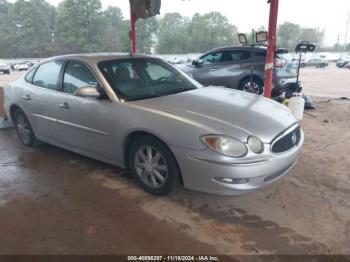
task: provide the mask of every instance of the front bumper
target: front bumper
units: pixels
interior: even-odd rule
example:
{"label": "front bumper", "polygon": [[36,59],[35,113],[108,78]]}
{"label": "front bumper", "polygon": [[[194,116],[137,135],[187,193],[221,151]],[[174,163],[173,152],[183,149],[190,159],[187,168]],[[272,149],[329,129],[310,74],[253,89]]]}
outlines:
{"label": "front bumper", "polygon": [[[270,144],[265,144],[265,150],[258,160],[247,157],[234,162],[221,159],[209,159],[208,155],[213,153],[209,149],[202,151],[193,151],[181,148],[174,148],[173,151],[178,161],[182,175],[184,186],[188,189],[223,195],[238,195],[267,186],[287,174],[292,168],[296,161],[304,141],[304,135],[301,131],[301,138],[298,145],[288,151],[278,154],[271,153],[270,148]],[[222,178],[227,179],[233,179],[234,183],[223,182]],[[236,184],[234,181],[241,181]],[[247,180],[243,184],[242,181]]]}

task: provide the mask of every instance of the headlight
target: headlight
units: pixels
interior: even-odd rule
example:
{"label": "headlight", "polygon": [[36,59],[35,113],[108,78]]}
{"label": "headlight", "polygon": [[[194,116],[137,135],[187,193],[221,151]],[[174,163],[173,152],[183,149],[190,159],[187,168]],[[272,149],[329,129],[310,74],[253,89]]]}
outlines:
{"label": "headlight", "polygon": [[218,153],[225,156],[237,158],[245,156],[247,153],[247,148],[245,144],[233,138],[227,136],[221,135],[205,135],[207,136],[202,136],[201,139],[206,146]]}
{"label": "headlight", "polygon": [[248,139],[248,145],[249,147],[254,153],[259,154],[263,152],[264,148],[264,146],[260,139],[256,137],[252,136],[251,135]]}

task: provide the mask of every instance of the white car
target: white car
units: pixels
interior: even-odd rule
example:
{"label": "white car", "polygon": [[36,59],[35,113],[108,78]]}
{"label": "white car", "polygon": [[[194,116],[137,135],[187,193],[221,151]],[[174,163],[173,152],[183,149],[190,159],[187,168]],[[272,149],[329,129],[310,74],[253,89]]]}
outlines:
{"label": "white car", "polygon": [[11,68],[8,64],[2,63],[0,65],[0,72],[2,72],[4,74],[10,74]]}
{"label": "white car", "polygon": [[25,71],[29,69],[31,67],[26,63],[19,63],[14,65],[14,69],[18,71],[23,71],[23,70]]}

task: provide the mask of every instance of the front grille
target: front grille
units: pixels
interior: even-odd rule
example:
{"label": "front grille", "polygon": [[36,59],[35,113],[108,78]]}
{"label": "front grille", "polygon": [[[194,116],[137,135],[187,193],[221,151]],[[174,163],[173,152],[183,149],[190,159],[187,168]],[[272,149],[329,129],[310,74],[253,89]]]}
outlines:
{"label": "front grille", "polygon": [[301,130],[299,126],[292,130],[288,133],[281,136],[278,136],[272,143],[272,152],[277,153],[281,153],[289,150],[298,145],[300,141],[301,135]]}

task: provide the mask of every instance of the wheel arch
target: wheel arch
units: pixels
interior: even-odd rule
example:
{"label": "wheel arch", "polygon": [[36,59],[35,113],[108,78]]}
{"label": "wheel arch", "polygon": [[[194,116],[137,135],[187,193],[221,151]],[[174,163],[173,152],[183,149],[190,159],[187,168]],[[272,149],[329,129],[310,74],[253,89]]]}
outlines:
{"label": "wheel arch", "polygon": [[167,143],[162,139],[158,136],[149,132],[141,130],[137,130],[139,131],[134,131],[128,134],[124,141],[123,152],[124,157],[123,161],[126,168],[129,168],[129,157],[130,147],[132,143],[134,140],[144,136],[148,136],[153,138],[157,140],[163,144],[169,151],[174,158],[177,166],[180,172],[180,179],[183,184],[183,180],[180,166],[179,165],[176,157]]}
{"label": "wheel arch", "polygon": [[9,110],[10,116],[9,116],[12,122],[14,121],[14,113],[18,110],[22,111],[24,114],[25,114],[21,107],[16,104],[14,104],[10,106]]}

